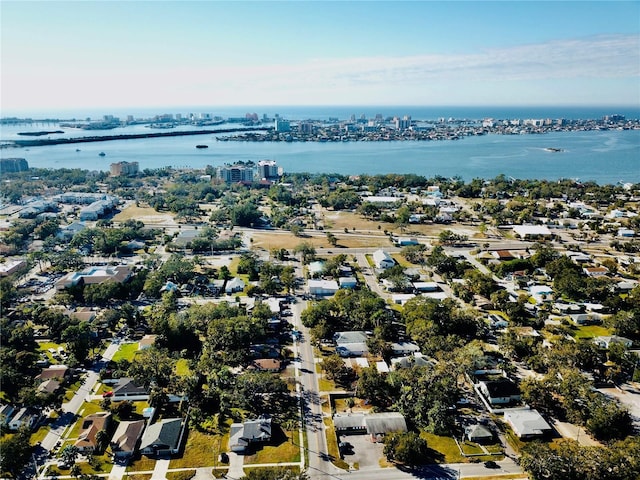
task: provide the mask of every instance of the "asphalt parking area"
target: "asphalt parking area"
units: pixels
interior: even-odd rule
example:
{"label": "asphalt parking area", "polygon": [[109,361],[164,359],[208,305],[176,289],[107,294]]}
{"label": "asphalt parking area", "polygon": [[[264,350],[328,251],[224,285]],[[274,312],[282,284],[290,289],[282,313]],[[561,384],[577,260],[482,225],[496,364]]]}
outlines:
{"label": "asphalt parking area", "polygon": [[383,456],[383,451],[384,445],[381,443],[373,443],[370,439],[370,435],[340,435],[338,442],[349,442],[353,447],[343,455],[344,460],[352,466],[357,463],[360,470],[380,468],[379,461]]}

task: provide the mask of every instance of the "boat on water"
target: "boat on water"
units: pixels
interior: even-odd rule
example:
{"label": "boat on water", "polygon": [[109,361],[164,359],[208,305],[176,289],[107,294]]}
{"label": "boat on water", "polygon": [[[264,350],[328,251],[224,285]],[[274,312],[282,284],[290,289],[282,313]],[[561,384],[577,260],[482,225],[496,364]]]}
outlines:
{"label": "boat on water", "polygon": [[564,150],[561,148],[552,147],[548,147],[543,149],[548,152],[554,152],[554,153],[558,152],[562,152]]}
{"label": "boat on water", "polygon": [[103,152],[101,152],[100,151],[99,156],[103,157],[107,155]]}
{"label": "boat on water", "polygon": [[200,149],[204,149],[208,148],[208,145],[200,144],[195,146],[197,147],[195,148]]}

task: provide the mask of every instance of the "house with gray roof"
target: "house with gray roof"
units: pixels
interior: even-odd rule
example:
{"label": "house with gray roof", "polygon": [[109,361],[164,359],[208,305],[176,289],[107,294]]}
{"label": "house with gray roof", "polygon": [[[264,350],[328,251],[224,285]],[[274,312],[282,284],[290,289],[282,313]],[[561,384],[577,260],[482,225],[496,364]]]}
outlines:
{"label": "house with gray roof", "polygon": [[541,437],[552,432],[552,428],[544,419],[537,410],[528,408],[504,409],[504,419],[511,427],[516,435],[521,439],[528,439]]}
{"label": "house with gray roof", "polygon": [[182,418],[172,418],[170,419],[164,419],[148,426],[143,435],[140,446],[140,451],[143,455],[152,456],[172,455],[179,452],[184,431]]}
{"label": "house with gray roof", "polygon": [[262,415],[255,419],[248,420],[242,423],[235,423],[231,425],[230,430],[229,447],[232,452],[241,453],[247,453],[253,444],[271,441],[272,429],[271,417],[267,415]]}
{"label": "house with gray roof", "polygon": [[384,435],[391,433],[402,432],[407,432],[407,428],[406,421],[401,413],[397,412],[384,412],[382,413],[372,413],[368,414],[360,413],[342,415],[338,414],[334,415],[333,419],[335,428],[338,434],[368,434],[374,442],[380,441]]}

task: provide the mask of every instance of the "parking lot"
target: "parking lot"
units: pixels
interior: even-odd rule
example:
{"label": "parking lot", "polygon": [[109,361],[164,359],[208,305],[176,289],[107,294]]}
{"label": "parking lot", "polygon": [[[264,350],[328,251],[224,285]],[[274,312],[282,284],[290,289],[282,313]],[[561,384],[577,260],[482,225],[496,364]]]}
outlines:
{"label": "parking lot", "polygon": [[344,451],[343,459],[352,466],[357,463],[360,470],[379,468],[379,461],[383,456],[383,451],[384,445],[381,443],[373,443],[368,435],[340,435],[337,442],[343,442],[351,444],[352,448]]}

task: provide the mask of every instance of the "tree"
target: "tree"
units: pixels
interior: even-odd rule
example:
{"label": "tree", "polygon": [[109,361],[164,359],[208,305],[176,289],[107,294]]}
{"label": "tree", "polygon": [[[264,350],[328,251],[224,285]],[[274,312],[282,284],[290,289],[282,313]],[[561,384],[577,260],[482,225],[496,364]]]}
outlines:
{"label": "tree", "polygon": [[331,380],[335,379],[345,365],[343,360],[338,354],[333,354],[323,360],[321,364],[322,370],[326,373],[327,377]]}
{"label": "tree", "polygon": [[64,462],[68,465],[74,465],[80,452],[77,446],[71,445],[67,445],[61,452],[61,457]]}
{"label": "tree", "polygon": [[328,243],[333,247],[335,247],[337,244],[337,238],[333,233],[329,232],[327,232],[326,235]]}
{"label": "tree", "polygon": [[411,466],[426,463],[428,454],[428,448],[427,441],[414,432],[407,432],[405,433],[396,433],[386,436],[384,448],[383,452],[389,461],[396,461]]}
{"label": "tree", "polygon": [[0,474],[5,473],[9,473],[15,478],[24,471],[26,465],[29,461],[32,452],[32,448],[29,442],[30,432],[25,428],[19,430],[16,435],[3,437],[0,441]]}
{"label": "tree", "polygon": [[62,340],[67,342],[67,349],[70,355],[74,358],[76,362],[80,362],[87,358],[90,350],[92,338],[91,335],[91,328],[88,322],[80,322],[80,323],[67,327],[62,334]]}
{"label": "tree", "polygon": [[156,385],[162,388],[167,387],[173,374],[175,365],[175,361],[169,356],[169,352],[165,349],[161,349],[155,346],[151,347],[140,352],[136,358],[136,362],[131,365],[130,374],[138,381],[147,387],[152,385]]}
{"label": "tree", "polygon": [[230,215],[233,225],[247,227],[252,227],[254,224],[262,215],[255,204],[251,202],[246,202],[238,204],[230,210]]}
{"label": "tree", "polygon": [[312,244],[306,242],[302,242],[295,247],[293,251],[295,255],[301,255],[303,263],[306,264],[312,261],[315,257],[316,251]]}

